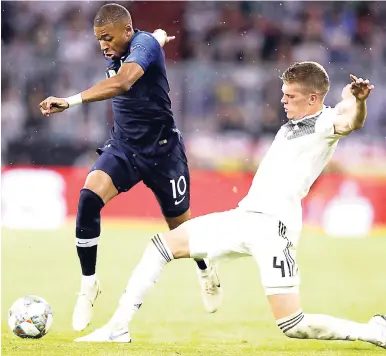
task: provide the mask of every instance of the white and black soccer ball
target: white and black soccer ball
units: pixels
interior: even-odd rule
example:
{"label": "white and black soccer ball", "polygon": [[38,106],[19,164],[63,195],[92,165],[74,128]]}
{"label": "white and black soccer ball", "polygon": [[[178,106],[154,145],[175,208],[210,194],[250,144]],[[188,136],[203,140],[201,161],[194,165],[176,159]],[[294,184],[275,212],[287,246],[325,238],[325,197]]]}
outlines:
{"label": "white and black soccer ball", "polygon": [[37,339],[43,337],[49,330],[53,321],[53,314],[50,305],[41,297],[33,295],[29,295],[18,299],[14,302],[9,311],[8,318],[8,325],[15,335],[21,338],[33,338]]}

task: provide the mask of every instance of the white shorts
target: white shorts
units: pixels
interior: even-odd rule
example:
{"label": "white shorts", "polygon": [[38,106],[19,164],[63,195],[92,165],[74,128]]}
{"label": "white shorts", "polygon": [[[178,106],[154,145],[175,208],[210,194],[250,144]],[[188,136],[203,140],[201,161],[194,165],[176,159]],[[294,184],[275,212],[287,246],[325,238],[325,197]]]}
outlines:
{"label": "white shorts", "polygon": [[285,226],[275,218],[261,213],[250,212],[237,208],[232,210],[218,213],[213,213],[192,219],[182,224],[189,236],[190,253],[192,258],[207,258],[215,261],[235,259],[244,256],[253,256],[259,266],[261,281],[268,295],[290,293],[297,293],[300,280],[299,272],[296,262],[296,249],[298,236],[289,237]]}

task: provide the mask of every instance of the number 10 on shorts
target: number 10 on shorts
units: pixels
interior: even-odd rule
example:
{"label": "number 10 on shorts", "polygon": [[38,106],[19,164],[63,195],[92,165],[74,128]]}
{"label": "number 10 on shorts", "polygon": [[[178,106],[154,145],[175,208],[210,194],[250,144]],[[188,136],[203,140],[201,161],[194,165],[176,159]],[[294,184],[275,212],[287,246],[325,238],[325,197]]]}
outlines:
{"label": "number 10 on shorts", "polygon": [[[184,194],[185,194],[187,189],[187,185],[186,180],[184,176],[181,176],[177,179],[179,180],[173,179],[171,179],[170,182],[172,187],[172,191],[173,197],[175,200],[175,205],[177,205],[181,203],[185,198]],[[178,196],[183,196],[183,198],[179,200],[177,200]]]}

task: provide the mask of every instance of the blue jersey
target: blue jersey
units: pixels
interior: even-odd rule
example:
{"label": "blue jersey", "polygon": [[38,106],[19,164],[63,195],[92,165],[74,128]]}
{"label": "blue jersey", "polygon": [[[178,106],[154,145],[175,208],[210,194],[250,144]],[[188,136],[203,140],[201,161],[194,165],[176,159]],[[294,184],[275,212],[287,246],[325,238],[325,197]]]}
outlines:
{"label": "blue jersey", "polygon": [[113,61],[107,70],[108,77],[116,74],[123,63],[136,63],[142,67],[144,74],[128,91],[112,99],[114,119],[114,125],[112,129],[112,138],[120,141],[133,150],[150,155],[157,154],[175,141],[178,135],[173,116],[169,94],[170,89],[166,73],[164,51],[156,39],[148,32],[136,30],[129,44],[127,53],[119,60]]}

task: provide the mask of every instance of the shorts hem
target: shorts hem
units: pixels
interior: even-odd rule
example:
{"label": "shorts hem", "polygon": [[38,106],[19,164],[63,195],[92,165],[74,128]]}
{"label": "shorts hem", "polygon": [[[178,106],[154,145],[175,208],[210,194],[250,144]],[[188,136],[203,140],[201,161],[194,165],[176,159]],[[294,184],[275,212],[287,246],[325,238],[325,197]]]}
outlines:
{"label": "shorts hem", "polygon": [[299,286],[297,285],[293,286],[285,287],[265,287],[265,294],[268,296],[272,295],[287,294],[298,294],[299,292]]}

